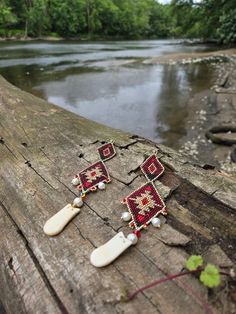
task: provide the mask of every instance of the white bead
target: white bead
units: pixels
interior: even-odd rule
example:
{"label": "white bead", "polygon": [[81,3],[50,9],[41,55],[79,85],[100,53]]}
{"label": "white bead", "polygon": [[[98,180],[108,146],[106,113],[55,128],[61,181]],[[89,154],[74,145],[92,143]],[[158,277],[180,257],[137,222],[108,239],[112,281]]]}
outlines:
{"label": "white bead", "polygon": [[77,186],[80,182],[78,178],[76,177],[71,181],[72,185]]}
{"label": "white bead", "polygon": [[106,187],[105,183],[104,182],[100,182],[98,183],[98,187],[100,190],[104,190]]}
{"label": "white bead", "polygon": [[151,222],[154,227],[160,227],[161,223],[160,219],[156,217],[152,219]]}
{"label": "white bead", "polygon": [[83,202],[82,198],[78,197],[74,199],[73,204],[74,207],[82,207],[83,206]]}
{"label": "white bead", "polygon": [[130,221],[131,217],[131,214],[128,212],[123,212],[121,218],[122,220],[126,221]]}
{"label": "white bead", "polygon": [[137,243],[138,239],[138,238],[134,233],[130,233],[127,237],[128,240],[132,242],[132,245],[135,245]]}

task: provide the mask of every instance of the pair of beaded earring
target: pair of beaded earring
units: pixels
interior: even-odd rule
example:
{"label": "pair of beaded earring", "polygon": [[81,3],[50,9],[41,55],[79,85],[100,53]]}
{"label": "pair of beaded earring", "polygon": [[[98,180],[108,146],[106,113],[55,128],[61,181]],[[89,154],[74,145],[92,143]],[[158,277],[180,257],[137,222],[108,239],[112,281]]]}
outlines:
{"label": "pair of beaded earring", "polygon": [[80,208],[83,206],[84,200],[87,194],[91,191],[95,191],[98,189],[103,190],[106,188],[106,184],[111,182],[110,176],[108,171],[104,162],[112,158],[116,155],[115,149],[113,143],[107,143],[98,148],[98,151],[100,159],[96,162],[79,172],[72,180],[72,185],[76,187],[79,192],[79,196],[74,199],[72,204],[68,204],[48,220],[45,224],[43,229],[45,233],[50,236],[54,236],[60,233],[69,222],[80,212]]}
{"label": "pair of beaded earring", "polygon": [[155,227],[160,227],[161,223],[160,219],[156,216],[160,214],[167,215],[167,210],[164,202],[160,196],[153,182],[164,172],[164,168],[157,158],[155,154],[149,156],[146,160],[140,167],[147,180],[147,182],[122,200],[122,204],[124,204],[128,207],[128,212],[123,212],[121,218],[124,221],[130,221],[128,226],[134,230],[126,238],[121,231],[105,244],[95,249],[90,256],[90,263],[96,267],[102,267],[107,265],[114,261],[115,259],[129,247],[136,244],[140,235],[140,230],[147,227],[150,222]]}

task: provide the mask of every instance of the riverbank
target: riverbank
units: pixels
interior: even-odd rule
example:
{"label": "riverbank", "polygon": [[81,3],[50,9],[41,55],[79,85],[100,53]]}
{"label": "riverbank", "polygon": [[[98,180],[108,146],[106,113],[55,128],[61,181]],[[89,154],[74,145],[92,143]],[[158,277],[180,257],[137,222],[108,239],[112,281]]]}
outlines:
{"label": "riverbank", "polygon": [[[110,36],[92,35],[82,34],[82,35],[74,37],[62,37],[58,35],[56,36],[50,36],[30,37],[29,36],[25,37],[24,35],[0,37],[0,41],[18,41],[22,42],[41,41],[69,41],[67,42],[74,41],[105,41],[109,41],[130,40],[163,40],[160,38],[154,38],[156,37],[150,38],[152,37],[143,38],[132,36],[129,37],[125,36]],[[187,42],[196,44],[201,43],[206,43],[196,39],[195,40],[187,39],[180,39],[181,41],[185,41]],[[169,38],[164,38],[167,39]]]}
{"label": "riverbank", "polygon": [[189,109],[186,124],[186,135],[181,138],[179,152],[183,153],[193,158],[198,163],[209,165],[205,167],[217,167],[229,175],[236,177],[236,163],[232,161],[230,155],[234,147],[223,144],[224,140],[229,138],[236,143],[236,133],[232,132],[222,132],[217,135],[222,143],[221,144],[213,143],[212,140],[206,137],[208,131],[212,128],[224,126],[236,127],[236,49],[228,49],[212,52],[208,52],[185,54],[176,54],[157,57],[144,61],[145,64],[184,64],[207,61],[211,60],[216,62],[215,66],[217,70],[217,78],[214,86],[207,90],[193,96],[189,101]]}
{"label": "riverbank", "polygon": [[224,144],[225,139],[230,138],[236,143],[236,133],[230,131],[218,133],[217,134],[222,143],[220,144],[215,143],[210,139],[206,137],[208,131],[212,128],[224,126],[236,126],[236,58],[232,56],[228,62],[223,65],[219,66],[218,73],[218,79],[212,89],[201,93],[190,99],[190,110],[187,121],[187,134],[181,140],[182,144],[181,151],[191,155],[197,160],[211,164],[218,167],[230,175],[236,177],[236,164],[232,161],[230,156],[234,146]]}
{"label": "riverbank", "polygon": [[[2,42],[7,41],[5,42],[12,41],[26,42],[37,41],[61,41],[68,40],[68,39],[61,37],[50,36],[38,37],[34,37],[16,36],[12,36],[10,37],[0,37],[0,41]],[[80,40],[78,37],[76,40]]]}
{"label": "riverbank", "polygon": [[231,48],[233,49],[227,49],[215,51],[207,52],[198,52],[186,53],[168,54],[148,59],[143,62],[145,64],[179,64],[177,63],[183,64],[199,62],[206,61],[213,59],[220,58],[225,58],[236,57],[236,48]]}
{"label": "riverbank", "polygon": [[219,43],[217,40],[211,39],[208,40],[198,39],[171,37],[172,38],[166,37],[162,38],[150,37],[142,37],[128,36],[130,37],[124,36],[110,36],[92,35],[82,34],[81,36],[73,37],[62,37],[58,35],[57,36],[53,36],[47,35],[49,36],[31,37],[22,35],[14,36],[0,36],[0,42],[3,41],[7,41],[5,42],[12,41],[26,42],[37,41],[69,41],[67,42],[74,41],[80,41],[84,42],[89,41],[117,41],[122,40],[126,41],[139,40],[175,40],[179,41],[181,43],[185,43],[191,45],[199,45],[204,44],[216,46],[217,45],[221,45],[222,47],[226,46],[227,47],[229,45],[224,45]]}

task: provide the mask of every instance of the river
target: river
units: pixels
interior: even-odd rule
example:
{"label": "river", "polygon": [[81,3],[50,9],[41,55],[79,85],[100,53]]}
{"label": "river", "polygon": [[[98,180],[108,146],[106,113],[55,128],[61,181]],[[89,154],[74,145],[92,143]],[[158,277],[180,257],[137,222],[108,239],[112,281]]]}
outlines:
{"label": "river", "polygon": [[177,148],[179,139],[185,134],[185,120],[188,113],[188,100],[191,95],[208,88],[213,84],[216,72],[214,66],[210,63],[187,64],[177,65],[146,65],[142,63],[143,60],[152,57],[175,53],[198,52],[213,50],[213,48],[204,44],[191,45],[179,40],[144,40],[143,41],[65,42],[0,42],[0,72],[8,81],[21,88],[82,116],[110,126],[134,133],[153,140]]}

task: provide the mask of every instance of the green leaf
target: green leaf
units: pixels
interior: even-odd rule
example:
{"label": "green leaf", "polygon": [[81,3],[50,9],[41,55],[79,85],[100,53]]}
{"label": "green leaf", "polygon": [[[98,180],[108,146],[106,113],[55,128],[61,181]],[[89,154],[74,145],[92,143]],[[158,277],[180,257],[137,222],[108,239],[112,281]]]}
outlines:
{"label": "green leaf", "polygon": [[192,271],[197,269],[199,267],[203,265],[203,260],[202,256],[198,255],[193,255],[191,256],[190,256],[188,260],[186,262],[185,266],[188,270]]}
{"label": "green leaf", "polygon": [[202,270],[200,277],[200,281],[206,286],[211,288],[216,287],[220,285],[220,275],[219,270],[216,266],[211,264],[207,264],[207,265],[204,270],[203,272]]}

